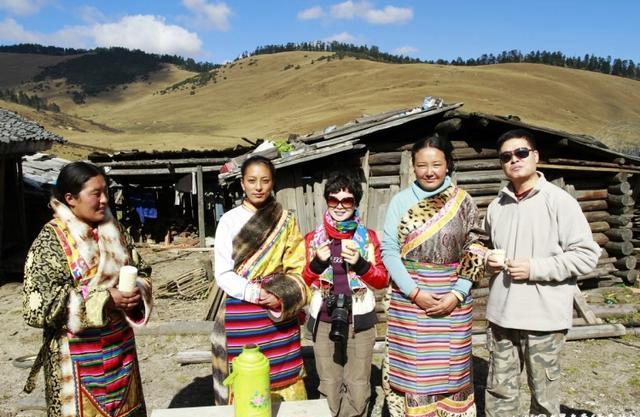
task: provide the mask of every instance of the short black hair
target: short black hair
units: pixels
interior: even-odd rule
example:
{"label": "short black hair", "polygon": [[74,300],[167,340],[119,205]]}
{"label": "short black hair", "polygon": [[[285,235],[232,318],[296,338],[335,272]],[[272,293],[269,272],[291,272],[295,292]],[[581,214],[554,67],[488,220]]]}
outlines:
{"label": "short black hair", "polygon": [[92,178],[101,175],[108,183],[106,174],[102,168],[90,163],[81,161],[76,161],[65,165],[61,170],[57,178],[55,186],[52,191],[53,197],[67,205],[64,195],[68,193],[75,197],[80,193],[85,183]]}
{"label": "short black hair", "polygon": [[362,197],[363,192],[362,187],[360,182],[354,173],[345,171],[331,173],[327,181],[324,190],[324,197],[326,201],[330,194],[338,194],[342,189],[353,194],[356,206],[358,206]]}
{"label": "short black hair", "polygon": [[532,150],[536,150],[536,142],[533,133],[528,130],[524,129],[514,129],[506,132],[501,135],[498,139],[496,143],[496,149],[499,151],[502,145],[507,141],[513,139],[525,139],[528,143]]}
{"label": "short black hair", "polygon": [[444,137],[435,135],[421,138],[416,142],[414,144],[411,151],[412,165],[415,165],[415,156],[421,149],[428,148],[435,148],[440,150],[444,153],[448,171],[451,175],[454,171],[455,166],[453,158],[453,147],[450,141]]}
{"label": "short black hair", "polygon": [[241,176],[244,177],[248,167],[255,164],[262,164],[266,166],[269,170],[272,177],[275,181],[275,168],[271,160],[261,155],[255,155],[248,158],[242,163],[241,168]]}

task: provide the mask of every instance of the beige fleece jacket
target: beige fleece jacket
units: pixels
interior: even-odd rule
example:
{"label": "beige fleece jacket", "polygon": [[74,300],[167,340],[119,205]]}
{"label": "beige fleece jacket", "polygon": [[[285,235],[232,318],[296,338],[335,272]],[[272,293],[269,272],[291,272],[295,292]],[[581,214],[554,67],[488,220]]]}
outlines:
{"label": "beige fleece jacket", "polygon": [[572,324],[573,298],[577,276],[587,274],[595,268],[601,249],[594,241],[587,221],[577,201],[565,191],[546,180],[542,173],[538,172],[539,179],[531,193],[518,203],[511,186],[503,188],[496,199],[489,205],[485,221],[485,227],[494,248],[505,249],[508,259],[530,259],[530,280],[513,281],[505,271],[491,278],[487,310],[487,320],[505,328],[540,331],[552,331],[570,328]]}

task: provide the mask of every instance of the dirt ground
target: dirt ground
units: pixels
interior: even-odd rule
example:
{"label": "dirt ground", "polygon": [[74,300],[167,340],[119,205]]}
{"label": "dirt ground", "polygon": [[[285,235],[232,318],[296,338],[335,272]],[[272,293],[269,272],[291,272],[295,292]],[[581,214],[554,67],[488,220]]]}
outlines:
{"label": "dirt ground", "polygon": [[[626,336],[621,338],[589,340],[567,342],[562,355],[562,381],[561,385],[562,411],[566,414],[636,415],[640,417],[640,337]],[[148,409],[211,405],[212,397],[211,368],[209,364],[179,365],[175,359],[177,352],[189,350],[209,350],[210,344],[207,335],[139,335],[136,340],[146,401]],[[42,375],[40,375],[36,390],[30,395],[21,391],[29,371],[15,366],[14,359],[38,352],[41,339],[41,330],[28,327],[23,321],[21,313],[21,282],[0,283],[0,316],[3,322],[0,332],[0,373],[2,380],[0,395],[0,417],[41,417],[46,416]],[[142,254],[154,267],[153,278],[156,286],[196,266],[203,255],[191,252],[177,255],[147,250]],[[202,320],[205,314],[206,300],[190,301],[171,299],[157,299],[151,323]],[[474,346],[474,364],[476,395],[479,416],[484,416],[484,391],[489,352],[482,346]],[[305,363],[309,376],[306,381],[310,398],[318,398],[317,381],[312,355],[305,355]],[[527,414],[529,397],[525,374],[522,378],[520,415]],[[379,385],[379,365],[381,358],[378,354],[372,366],[372,384]],[[380,408],[375,408],[374,415],[380,415]],[[374,390],[372,404],[376,401]]]}

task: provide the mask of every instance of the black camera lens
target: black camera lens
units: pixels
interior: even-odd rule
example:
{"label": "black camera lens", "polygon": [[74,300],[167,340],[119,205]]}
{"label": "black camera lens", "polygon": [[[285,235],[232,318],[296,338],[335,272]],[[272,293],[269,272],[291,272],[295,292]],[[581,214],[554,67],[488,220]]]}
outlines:
{"label": "black camera lens", "polygon": [[336,307],[333,311],[331,317],[331,327],[329,335],[330,340],[337,342],[342,343],[346,342],[348,335],[349,315],[349,311],[344,308]]}

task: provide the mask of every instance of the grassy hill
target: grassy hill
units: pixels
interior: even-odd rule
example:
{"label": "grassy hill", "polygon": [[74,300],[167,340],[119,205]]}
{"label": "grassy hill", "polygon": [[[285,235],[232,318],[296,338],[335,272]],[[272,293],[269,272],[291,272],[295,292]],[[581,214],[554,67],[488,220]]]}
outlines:
{"label": "grassy hill", "polygon": [[[259,55],[228,64],[212,72],[213,78],[204,86],[182,81],[196,74],[167,65],[144,81],[139,81],[87,98],[86,104],[78,105],[72,101],[62,80],[49,80],[45,89],[41,85],[35,90],[60,106],[63,113],[54,119],[52,115],[39,116],[43,125],[75,143],[117,149],[163,150],[187,148],[222,148],[243,142],[241,138],[284,137],[290,133],[307,133],[335,124],[341,124],[361,115],[418,106],[426,95],[440,96],[447,102],[465,102],[463,109],[501,115],[512,114],[520,116],[522,121],[574,133],[589,134],[614,147],[637,145],[640,127],[640,82],[592,72],[534,64],[506,64],[472,67],[460,67],[423,64],[388,64],[350,58],[327,60],[328,52],[285,52],[271,55]],[[22,88],[35,88],[32,83]],[[25,68],[23,74],[34,73]]]}

